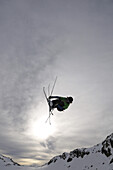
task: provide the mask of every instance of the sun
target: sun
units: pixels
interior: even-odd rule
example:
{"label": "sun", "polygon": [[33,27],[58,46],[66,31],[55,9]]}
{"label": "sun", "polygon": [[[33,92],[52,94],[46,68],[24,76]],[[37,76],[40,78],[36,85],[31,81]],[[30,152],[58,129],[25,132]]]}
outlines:
{"label": "sun", "polygon": [[33,136],[38,139],[45,139],[54,134],[56,130],[55,124],[50,125],[48,121],[46,124],[45,119],[45,117],[44,117],[40,118],[40,119],[35,121],[35,122],[32,123],[32,129],[31,127],[32,135]]}
{"label": "sun", "polygon": [[57,125],[55,120],[55,116],[51,117],[51,125],[50,125],[48,120],[46,123],[47,118],[49,115],[47,113],[48,106],[46,107],[44,103],[41,102],[37,107],[33,108],[30,109],[29,114],[30,115],[29,118],[27,126],[25,133],[28,137],[29,135],[31,139],[32,138],[36,140],[44,140],[50,137],[51,136],[55,135],[57,131]]}

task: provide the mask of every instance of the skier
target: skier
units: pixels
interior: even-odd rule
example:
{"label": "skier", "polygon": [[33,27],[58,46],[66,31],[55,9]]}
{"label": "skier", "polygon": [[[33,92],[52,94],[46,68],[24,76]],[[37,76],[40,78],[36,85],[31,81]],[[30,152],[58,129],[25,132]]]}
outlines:
{"label": "skier", "polygon": [[58,111],[62,111],[68,108],[71,103],[73,102],[73,98],[71,97],[67,97],[53,96],[49,96],[49,100],[50,104],[49,102],[51,109],[53,109],[57,108]]}

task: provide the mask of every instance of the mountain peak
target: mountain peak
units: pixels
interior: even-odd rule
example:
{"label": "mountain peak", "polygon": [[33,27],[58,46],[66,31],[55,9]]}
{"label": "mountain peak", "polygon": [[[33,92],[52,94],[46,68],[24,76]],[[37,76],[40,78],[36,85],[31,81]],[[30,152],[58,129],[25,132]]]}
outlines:
{"label": "mountain peak", "polygon": [[[106,137],[106,138],[102,143],[102,149],[101,150],[102,154],[104,154],[108,157],[112,156],[113,154],[113,132],[112,134]],[[113,159],[110,161],[111,163],[113,160]]]}
{"label": "mountain peak", "polygon": [[20,166],[20,164],[19,164],[15,162],[14,162],[12,158],[8,157],[5,156],[0,154],[0,167],[1,165],[4,166],[8,166],[13,165]]}
{"label": "mountain peak", "polygon": [[[105,169],[106,170],[111,166],[113,167],[113,132],[111,135],[107,136],[105,140],[101,143],[94,146],[95,147],[88,148],[76,149],[70,152],[69,153],[65,152],[61,155],[56,156],[50,160],[50,161],[46,164],[50,166],[57,163],[57,166],[60,162],[69,168],[73,168],[72,169],[76,167],[76,168],[80,169],[80,167],[84,167],[84,169],[91,169],[88,167],[98,168],[100,170],[102,169],[103,170]],[[88,168],[85,168],[86,167]]]}

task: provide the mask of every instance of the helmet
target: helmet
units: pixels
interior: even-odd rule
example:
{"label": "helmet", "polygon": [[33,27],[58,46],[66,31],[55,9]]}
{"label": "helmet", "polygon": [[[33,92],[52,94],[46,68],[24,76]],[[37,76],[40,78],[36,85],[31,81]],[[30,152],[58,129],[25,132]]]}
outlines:
{"label": "helmet", "polygon": [[73,98],[72,97],[68,97],[69,102],[72,103],[73,102]]}

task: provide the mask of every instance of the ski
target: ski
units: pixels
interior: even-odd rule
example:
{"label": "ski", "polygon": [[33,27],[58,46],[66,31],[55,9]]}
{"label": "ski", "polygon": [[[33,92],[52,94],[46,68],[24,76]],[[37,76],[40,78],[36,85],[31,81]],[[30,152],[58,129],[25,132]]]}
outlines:
{"label": "ski", "polygon": [[50,96],[52,96],[53,92],[57,79],[57,78],[56,76],[52,89],[50,93],[50,83],[48,86],[48,97],[45,89],[45,87],[43,87],[43,92],[44,94],[49,107],[49,115],[46,121],[47,124],[48,119],[50,124],[51,124],[50,120],[50,116],[53,115],[52,109],[53,110],[50,105],[49,95]]}
{"label": "ski", "polygon": [[55,85],[57,80],[57,75],[56,77],[51,91],[50,96],[52,96]]}
{"label": "ski", "polygon": [[43,87],[43,91],[48,104],[49,108],[49,115],[46,121],[45,120],[46,124],[49,119],[49,123],[51,124],[50,120],[50,116],[53,115],[52,110],[50,104],[50,102],[45,91],[45,87]]}

